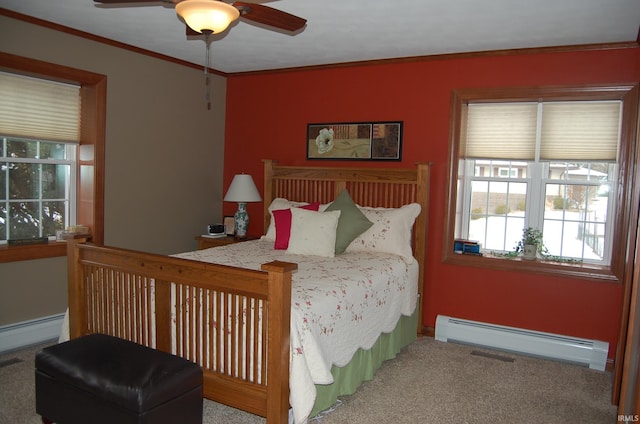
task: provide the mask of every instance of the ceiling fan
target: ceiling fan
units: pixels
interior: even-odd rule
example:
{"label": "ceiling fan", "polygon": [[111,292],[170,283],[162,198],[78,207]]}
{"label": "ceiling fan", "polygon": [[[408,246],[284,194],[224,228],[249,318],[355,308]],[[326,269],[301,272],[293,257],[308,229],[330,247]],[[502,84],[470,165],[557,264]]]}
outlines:
{"label": "ceiling fan", "polygon": [[[162,3],[175,7],[177,14],[183,19],[186,24],[187,35],[204,34],[206,47],[206,63],[204,67],[205,75],[205,98],[207,105],[207,109],[211,110],[209,87],[209,57],[210,35],[224,32],[230,24],[240,17],[258,23],[289,32],[294,32],[303,28],[306,24],[306,19],[269,7],[253,3],[237,2],[229,4],[221,0],[161,0]],[[97,3],[107,4],[144,3],[158,3],[158,0],[93,0]]]}
{"label": "ceiling fan", "polygon": [[[174,6],[178,15],[187,23],[187,36],[195,33],[216,34],[224,31],[230,23],[241,17],[245,19],[289,32],[294,32],[304,27],[306,23],[306,19],[269,7],[253,3],[235,2],[229,4],[221,0],[160,0],[164,3]],[[158,3],[158,0],[93,0],[97,3],[108,4],[141,3]]]}

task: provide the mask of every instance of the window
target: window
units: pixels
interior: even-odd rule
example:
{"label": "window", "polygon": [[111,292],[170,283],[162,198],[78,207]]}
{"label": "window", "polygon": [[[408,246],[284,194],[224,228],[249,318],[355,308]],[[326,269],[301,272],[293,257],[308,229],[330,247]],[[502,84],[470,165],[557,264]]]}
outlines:
{"label": "window", "polygon": [[10,239],[21,239],[45,237],[53,238],[58,230],[64,230],[67,226],[75,224],[76,174],[76,144],[40,141],[7,137],[0,137],[0,245]]}
{"label": "window", "polygon": [[[0,167],[0,210],[5,222],[0,241],[28,230],[46,236],[55,228],[75,222],[90,226],[93,242],[104,243],[104,169],[106,106],[106,76],[0,52],[0,72],[17,76],[25,76],[58,83],[53,85],[60,87],[75,86],[74,90],[79,90],[80,106],[75,120],[76,138],[70,138],[37,134],[22,135],[13,131],[0,130]],[[0,243],[0,262],[6,262],[66,255],[66,244],[52,242],[47,244],[23,246],[9,246]],[[39,181],[22,188],[19,201],[11,196],[9,186],[18,170],[31,172]],[[0,107],[0,122],[16,122],[6,107]],[[20,202],[29,204],[29,208],[20,211]],[[58,127],[61,121],[58,116],[54,121]],[[58,102],[56,108],[59,112],[63,107]],[[34,220],[31,224],[23,225],[28,220]],[[37,128],[32,124],[27,124],[30,129]],[[69,141],[76,143],[73,147],[68,145]],[[13,206],[15,212],[12,216],[10,211]],[[73,199],[77,206],[74,212]],[[25,210],[30,212],[20,215]]]}
{"label": "window", "polygon": [[[534,227],[543,231],[548,254],[575,266],[571,273],[593,273],[594,268],[611,278],[619,278],[624,259],[627,228],[632,207],[616,188],[632,186],[630,176],[634,146],[635,117],[632,112],[637,96],[635,87],[627,87],[526,89],[500,90],[466,90],[455,93],[452,115],[456,121],[450,147],[450,190],[443,257],[446,262],[493,266],[501,253],[513,251],[525,227]],[[478,240],[483,248],[484,257],[464,258],[452,252],[455,238]],[[544,263],[535,263],[525,267],[547,268],[551,272],[566,270],[567,264],[560,268]],[[518,269],[519,261],[499,266]]]}
{"label": "window", "polygon": [[486,251],[506,252],[512,250],[520,239],[524,227],[540,228],[544,234],[544,243],[550,254],[562,258],[609,265],[611,247],[608,235],[614,224],[615,216],[612,200],[616,177],[621,101],[594,101],[469,103],[459,169],[461,182],[459,195],[463,203],[456,227],[458,238],[478,240]]}
{"label": "window", "polygon": [[80,118],[80,88],[75,85],[4,72],[0,73],[0,245],[12,239],[26,239],[55,236],[56,232],[75,222],[76,198],[75,194],[76,166],[75,159],[79,136]]}

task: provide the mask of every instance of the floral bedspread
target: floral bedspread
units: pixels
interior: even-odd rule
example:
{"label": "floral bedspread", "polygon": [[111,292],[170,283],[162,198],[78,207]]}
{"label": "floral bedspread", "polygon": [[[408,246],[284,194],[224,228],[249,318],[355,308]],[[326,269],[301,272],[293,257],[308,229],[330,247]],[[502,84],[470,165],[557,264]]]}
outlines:
{"label": "floral bedspread", "polygon": [[389,254],[372,252],[348,252],[332,258],[289,254],[284,250],[273,250],[273,241],[255,240],[230,245],[174,255],[178,257],[219,264],[223,264],[258,270],[261,264],[275,260],[298,263],[298,270],[293,274],[292,289],[290,386],[290,401],[297,424],[305,423],[314,405],[316,393],[314,384],[329,384],[333,382],[331,371],[332,365],[345,366],[359,348],[370,349],[382,332],[389,332],[394,329],[401,315],[409,316],[414,312],[417,302],[418,265],[416,261],[407,264],[401,257]]}

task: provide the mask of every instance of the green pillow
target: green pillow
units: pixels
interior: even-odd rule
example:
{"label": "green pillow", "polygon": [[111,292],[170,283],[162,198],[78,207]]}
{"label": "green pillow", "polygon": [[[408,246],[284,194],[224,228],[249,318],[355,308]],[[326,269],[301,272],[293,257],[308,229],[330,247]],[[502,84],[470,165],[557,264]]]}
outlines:
{"label": "green pillow", "polygon": [[346,189],[327,207],[326,211],[330,211],[341,210],[336,233],[336,238],[335,253],[339,254],[343,253],[352,241],[371,227],[373,224],[359,209],[350,196]]}

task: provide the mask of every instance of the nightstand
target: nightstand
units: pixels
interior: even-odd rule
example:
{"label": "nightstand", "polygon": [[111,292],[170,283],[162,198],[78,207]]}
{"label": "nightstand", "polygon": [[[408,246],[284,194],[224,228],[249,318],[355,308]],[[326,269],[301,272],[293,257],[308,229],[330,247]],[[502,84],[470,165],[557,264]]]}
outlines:
{"label": "nightstand", "polygon": [[259,237],[252,236],[248,236],[244,238],[237,238],[234,236],[216,237],[196,236],[195,239],[198,243],[198,250],[209,248],[222,246],[235,243],[246,241],[259,239]]}

